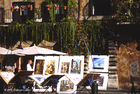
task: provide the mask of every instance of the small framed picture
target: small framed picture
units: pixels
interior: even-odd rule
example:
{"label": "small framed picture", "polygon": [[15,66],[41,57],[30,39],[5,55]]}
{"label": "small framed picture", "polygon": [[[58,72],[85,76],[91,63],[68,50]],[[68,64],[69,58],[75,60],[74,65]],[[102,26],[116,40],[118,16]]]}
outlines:
{"label": "small framed picture", "polygon": [[72,56],[71,59],[71,64],[70,68],[71,66],[70,70],[70,74],[75,74],[83,76],[84,64],[84,56]]}
{"label": "small framed picture", "polygon": [[45,60],[46,60],[44,66],[44,75],[53,74],[57,74],[58,72],[58,64],[59,56],[47,56]]}
{"label": "small framed picture", "polygon": [[66,93],[64,94],[68,93],[72,93],[75,92],[76,88],[77,88],[69,79],[64,76],[65,77],[62,77],[59,81],[59,82],[57,86],[57,93]]}
{"label": "small framed picture", "polygon": [[34,67],[34,74],[43,75],[44,64],[45,62],[45,58],[35,58]]}
{"label": "small framed picture", "polygon": [[46,78],[42,75],[32,75],[28,77],[32,79],[38,84],[39,86],[45,79]]}
{"label": "small framed picture", "polygon": [[34,63],[34,68],[33,66],[34,72],[34,74],[37,75],[43,75],[54,74],[58,73],[58,66],[59,56],[35,56]]}
{"label": "small framed picture", "polygon": [[93,56],[89,56],[89,71],[100,72],[108,72],[109,60],[109,56],[105,55],[91,55]]}
{"label": "small framed picture", "polygon": [[[101,73],[99,77],[93,81],[97,81],[96,82],[98,85],[98,90],[107,90],[108,76],[108,74],[106,73]],[[87,89],[91,89],[91,87],[89,86],[87,86]]]}
{"label": "small framed picture", "polygon": [[70,72],[70,66],[71,60],[70,56],[60,56],[60,60],[59,71],[60,74],[64,74],[65,73],[69,74]]}
{"label": "small framed picture", "polygon": [[60,62],[59,69],[59,73],[64,74],[70,74],[81,75],[83,77],[84,63],[84,56],[60,56]]}
{"label": "small framed picture", "polygon": [[107,90],[107,86],[108,78],[108,74],[104,74],[102,73],[96,80],[96,81],[98,85],[98,89],[101,90]]}

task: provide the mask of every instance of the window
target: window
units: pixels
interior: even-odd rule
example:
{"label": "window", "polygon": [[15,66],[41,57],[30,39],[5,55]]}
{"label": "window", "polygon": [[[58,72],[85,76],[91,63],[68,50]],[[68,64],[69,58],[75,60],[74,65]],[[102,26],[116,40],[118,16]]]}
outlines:
{"label": "window", "polygon": [[12,12],[13,21],[16,22],[20,23],[24,23],[28,20],[34,19],[34,7],[35,3],[33,2],[13,2],[12,5],[14,9],[13,14]]}
{"label": "window", "polygon": [[95,15],[111,15],[111,4],[110,0],[90,0],[89,3],[89,14],[90,16]]}
{"label": "window", "polygon": [[54,15],[55,21],[58,22],[62,20],[62,19],[66,17],[67,13],[67,6],[68,0],[62,0],[60,3],[60,0],[52,0],[53,5],[49,3],[43,2],[41,6],[42,21],[45,22],[51,22],[52,20],[50,14]]}

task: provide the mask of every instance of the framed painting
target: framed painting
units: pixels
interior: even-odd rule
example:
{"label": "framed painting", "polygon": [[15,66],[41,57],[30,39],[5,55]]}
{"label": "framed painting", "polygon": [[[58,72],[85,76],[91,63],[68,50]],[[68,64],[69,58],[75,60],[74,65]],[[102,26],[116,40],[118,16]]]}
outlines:
{"label": "framed painting", "polygon": [[34,69],[34,74],[43,74],[43,71],[45,60],[41,59],[36,59],[35,70]]}
{"label": "framed painting", "polygon": [[107,86],[108,78],[108,74],[104,74],[102,73],[96,80],[96,81],[98,85],[98,89],[101,90],[107,90]]}
{"label": "framed painting", "polygon": [[44,75],[53,74],[57,74],[58,72],[58,66],[59,56],[47,56],[45,60],[46,60],[44,67]]}
{"label": "framed painting", "polygon": [[109,56],[105,55],[93,55],[89,57],[89,71],[100,72],[108,72],[109,60]]}
{"label": "framed painting", "polygon": [[73,56],[72,55],[71,60],[70,66],[71,64],[70,69],[70,74],[82,75],[81,76],[83,77],[84,63],[84,56]]}
{"label": "framed painting", "polygon": [[41,56],[35,56],[34,60],[34,64],[33,68],[35,76],[36,75],[43,75],[44,74],[44,70],[42,69],[44,69],[45,59],[47,57]]}
{"label": "framed painting", "polygon": [[39,85],[46,79],[43,75],[32,75],[28,77],[32,79]]}
{"label": "framed painting", "polygon": [[59,82],[57,86],[57,93],[65,93],[65,94],[69,93],[73,93],[76,89],[77,88],[69,79],[64,76],[65,77],[62,77],[59,81]]}
{"label": "framed painting", "polygon": [[81,75],[83,77],[84,63],[84,56],[60,56],[60,62],[59,69],[59,73],[66,74],[70,74]]}
{"label": "framed painting", "polygon": [[60,60],[59,71],[60,74],[66,74],[64,73],[69,74],[70,73],[70,69],[71,57],[69,56],[60,56]]}
{"label": "framed painting", "polygon": [[[107,90],[108,77],[108,73],[101,73],[99,77],[93,81],[97,81],[96,82],[98,85],[98,90]],[[87,89],[91,89],[90,86],[87,86]]]}

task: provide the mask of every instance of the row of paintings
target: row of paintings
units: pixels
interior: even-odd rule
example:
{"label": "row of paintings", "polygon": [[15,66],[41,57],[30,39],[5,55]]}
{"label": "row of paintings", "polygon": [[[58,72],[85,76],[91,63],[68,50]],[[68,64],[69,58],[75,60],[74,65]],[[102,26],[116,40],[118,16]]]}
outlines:
{"label": "row of paintings", "polygon": [[[83,78],[84,62],[84,56],[35,56],[34,62],[34,74],[36,75],[40,75],[57,74],[69,74],[69,75],[73,74],[73,77],[76,76],[81,79]],[[89,71],[92,71],[100,73],[101,71],[101,74],[96,80],[98,84],[98,89],[101,90],[105,90],[107,87],[108,76],[107,71],[108,73],[109,56],[105,55],[93,55],[89,57],[89,62],[88,67]],[[76,89],[76,85],[73,84],[68,78],[64,76],[60,80],[57,87],[57,92],[62,93],[70,92],[74,92]],[[90,89],[90,87],[88,87],[86,88]]]}
{"label": "row of paintings", "polygon": [[[60,93],[74,93],[76,91],[77,87],[77,85],[76,85],[71,81],[73,80],[68,79],[70,78],[65,76],[63,77],[59,80],[59,82],[57,86],[57,92]],[[101,73],[100,75],[96,80],[96,81],[98,85],[98,90],[106,90],[107,89],[108,75],[107,73]],[[91,87],[90,86],[86,86],[87,89],[91,90]],[[77,81],[76,79],[77,82],[80,82],[78,81],[80,79],[81,81],[82,77],[81,80],[79,77]]]}
{"label": "row of paintings", "polygon": [[[58,74],[56,73],[65,74],[63,73],[70,74],[83,74],[84,60],[84,56],[35,56],[35,60],[34,63],[35,61],[34,67],[33,67],[35,71],[33,72],[36,74],[41,74],[45,75],[50,74]],[[97,55],[93,55],[89,57],[89,63],[88,65],[89,71],[100,72],[108,72],[109,56],[105,55],[101,55],[99,56]]]}
{"label": "row of paintings", "polygon": [[33,69],[34,69],[34,74],[42,75],[55,74],[77,74],[83,76],[84,60],[84,56],[35,56],[35,61]]}

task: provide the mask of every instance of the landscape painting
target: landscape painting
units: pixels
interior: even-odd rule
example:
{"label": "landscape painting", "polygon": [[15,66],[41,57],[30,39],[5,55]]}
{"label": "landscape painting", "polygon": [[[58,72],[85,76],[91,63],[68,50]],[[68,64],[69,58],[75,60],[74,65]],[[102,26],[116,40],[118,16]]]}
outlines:
{"label": "landscape painting", "polygon": [[108,72],[109,60],[109,56],[105,55],[93,55],[89,57],[89,71],[100,72]]}

